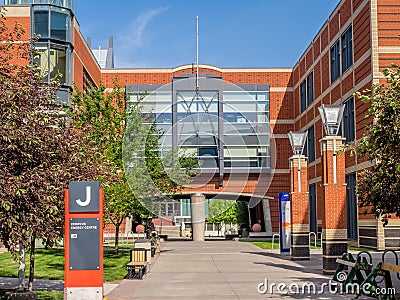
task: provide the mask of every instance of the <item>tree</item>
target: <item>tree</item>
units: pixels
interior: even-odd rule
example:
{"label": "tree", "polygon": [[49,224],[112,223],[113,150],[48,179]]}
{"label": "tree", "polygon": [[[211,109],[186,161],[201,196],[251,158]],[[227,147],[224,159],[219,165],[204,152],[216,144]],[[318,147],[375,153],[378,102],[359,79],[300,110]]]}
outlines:
{"label": "tree", "polygon": [[[159,152],[159,140],[162,134],[154,124],[150,124],[144,113],[142,113],[140,105],[133,105],[126,107],[124,92],[116,82],[114,88],[107,92],[104,86],[90,89],[85,95],[80,91],[75,92],[73,99],[73,105],[71,116],[77,129],[88,133],[88,139],[94,143],[102,154],[109,159],[113,166],[108,175],[102,180],[105,184],[105,221],[114,225],[116,229],[115,242],[115,252],[118,253],[119,228],[127,217],[142,219],[152,216],[153,207],[144,202],[139,201],[142,195],[154,195],[157,188],[159,198],[176,191],[179,185],[170,177],[180,181],[187,174],[182,174],[180,166],[184,165],[187,171],[192,167],[188,156],[181,155],[178,161],[183,163],[176,166],[171,156],[163,160]],[[137,151],[141,152],[139,160],[134,159],[135,163],[142,162],[139,169],[134,169],[127,167],[128,162]],[[134,174],[128,170],[135,170]]]}
{"label": "tree", "polygon": [[357,184],[357,192],[361,206],[370,206],[373,214],[377,217],[382,217],[385,224],[388,222],[388,217],[393,214],[400,218],[400,105],[400,67],[397,65],[393,65],[393,69],[386,69],[382,71],[386,78],[388,84],[382,85],[373,85],[372,89],[362,94],[357,92],[357,97],[361,99],[366,103],[370,104],[369,113],[366,117],[371,120],[371,126],[367,129],[367,133],[359,143],[357,147],[357,153],[362,156],[368,158],[374,165],[360,173],[360,179]]}
{"label": "tree", "polygon": [[0,168],[0,237],[19,264],[20,291],[25,289],[25,250],[31,250],[31,264],[29,288],[31,291],[33,282],[35,238],[42,238],[47,246],[51,246],[60,238],[64,222],[64,191],[68,186],[68,182],[72,180],[93,179],[101,173],[104,160],[101,155],[93,158],[89,153],[95,151],[91,144],[85,142],[81,133],[76,131],[66,119],[62,107],[55,102],[56,83],[43,84],[40,69],[34,66],[32,60],[34,56],[33,41],[22,41],[24,30],[18,25],[9,30],[5,24],[3,14],[0,18]]}
{"label": "tree", "polygon": [[112,223],[115,227],[115,235],[114,239],[115,243],[115,253],[118,254],[119,250],[119,233],[120,227],[124,221],[127,217],[131,217],[135,221],[148,217],[152,214],[148,210],[141,205],[139,201],[136,200],[126,180],[121,180],[121,181],[112,183],[105,189],[106,197],[104,205],[104,218],[106,223]]}
{"label": "tree", "polygon": [[124,134],[126,116],[124,91],[116,84],[112,91],[106,93],[105,87],[102,85],[98,88],[92,88],[85,94],[77,89],[73,96],[73,106],[70,114],[74,121],[74,126],[78,129],[88,133],[87,139],[94,143],[98,149],[111,162],[112,167],[102,179],[105,193],[104,214],[104,219],[105,223],[110,223],[114,225],[116,229],[115,240],[115,251],[118,255],[119,228],[126,218],[130,216],[134,216],[134,211],[142,215],[149,215],[149,212],[141,206],[134,196],[126,180],[123,168],[122,157],[122,149]]}
{"label": "tree", "polygon": [[198,173],[192,171],[200,166],[194,154],[187,154],[186,152],[160,146],[160,140],[163,136],[163,132],[157,128],[155,121],[151,121],[152,113],[145,113],[142,109],[141,100],[136,103],[131,103],[127,107],[127,118],[123,149],[123,160],[126,178],[136,199],[140,201],[142,205],[152,212],[156,211],[156,206],[159,201],[163,201],[181,190],[185,185],[190,183],[190,178]]}
{"label": "tree", "polygon": [[[239,218],[239,212],[238,205],[237,201],[227,200],[222,200],[214,199],[209,203],[208,208],[208,217],[207,221],[211,223],[220,224],[222,223],[226,224],[233,223],[238,223]],[[219,231],[222,225],[219,225],[218,230]]]}
{"label": "tree", "polygon": [[238,221],[237,219],[238,224],[249,224],[249,213],[248,202],[244,201],[237,201],[238,211]]}

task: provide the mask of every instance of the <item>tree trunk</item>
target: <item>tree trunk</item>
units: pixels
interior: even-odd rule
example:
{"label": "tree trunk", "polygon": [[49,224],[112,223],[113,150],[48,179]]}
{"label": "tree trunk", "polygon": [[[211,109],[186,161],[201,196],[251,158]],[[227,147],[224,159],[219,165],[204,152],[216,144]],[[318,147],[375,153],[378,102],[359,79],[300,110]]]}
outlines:
{"label": "tree trunk", "polygon": [[118,244],[119,236],[119,232],[120,224],[122,223],[118,223],[114,226],[116,227],[115,240],[115,254],[118,255],[119,253]]}
{"label": "tree trunk", "polygon": [[30,250],[31,248],[30,255],[30,264],[29,275],[28,290],[31,291],[33,290],[34,272],[34,268],[35,250],[35,244],[36,236],[33,232],[31,239],[31,245]]}
{"label": "tree trunk", "polygon": [[20,255],[19,268],[18,275],[19,283],[17,289],[19,291],[25,291],[25,267],[26,269],[25,261],[26,257],[25,252],[25,245],[22,243],[20,243],[19,249]]}

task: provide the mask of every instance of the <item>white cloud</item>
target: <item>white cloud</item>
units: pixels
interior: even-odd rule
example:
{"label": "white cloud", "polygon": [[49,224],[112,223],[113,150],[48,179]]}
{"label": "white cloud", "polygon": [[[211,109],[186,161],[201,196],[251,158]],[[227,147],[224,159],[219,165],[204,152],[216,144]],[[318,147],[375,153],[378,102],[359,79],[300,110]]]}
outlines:
{"label": "white cloud", "polygon": [[[116,51],[118,52],[118,56],[121,62],[117,67],[126,67],[128,63],[132,60],[135,50],[143,46],[146,41],[144,39],[144,33],[146,28],[150,21],[158,15],[168,10],[168,7],[164,7],[162,8],[149,10],[135,18],[127,27],[124,31],[116,35],[117,41],[115,44]],[[131,68],[135,66],[130,65]]]}

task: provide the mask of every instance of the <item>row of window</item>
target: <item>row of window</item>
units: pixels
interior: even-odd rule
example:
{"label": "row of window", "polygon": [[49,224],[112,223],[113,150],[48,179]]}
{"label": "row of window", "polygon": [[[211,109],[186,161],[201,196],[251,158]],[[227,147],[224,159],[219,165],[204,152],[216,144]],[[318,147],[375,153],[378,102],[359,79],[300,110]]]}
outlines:
{"label": "row of window", "polygon": [[[71,86],[72,82],[72,43],[73,39],[72,32],[72,22],[73,18],[70,10],[61,7],[50,5],[38,5],[34,7],[32,22],[32,36],[39,38],[35,44],[36,54],[35,52],[34,63],[40,67],[42,76],[44,82],[49,82],[57,78],[61,86],[58,92],[59,101],[64,102],[68,102],[69,96],[68,90]],[[30,3],[51,4],[72,8],[69,4],[73,4],[74,0],[52,0],[47,1],[37,0]]]}
{"label": "row of window", "polygon": [[39,36],[40,39],[45,39],[49,38],[65,42],[70,42],[72,39],[72,30],[70,30],[71,26],[72,19],[68,12],[53,10],[55,9],[53,6],[51,11],[47,10],[38,10],[34,11],[34,16],[33,20],[34,24],[34,34]]}
{"label": "row of window", "polygon": [[[349,69],[349,68],[353,63],[353,54],[352,31],[352,25],[350,25],[343,33],[339,39],[333,45],[330,50],[330,61],[331,83],[332,83],[342,74]],[[304,112],[309,105],[314,101],[313,72],[311,72],[307,77],[300,85],[300,111]]]}
{"label": "row of window", "polygon": [[342,74],[349,69],[349,68],[353,63],[353,56],[352,33],[352,26],[350,25],[343,33],[339,39],[333,45],[330,50],[330,55],[331,77],[331,84]]}
{"label": "row of window", "polygon": [[[330,49],[330,58],[331,84],[353,64],[352,26],[351,24],[343,33]],[[344,102],[345,107],[341,129],[339,130],[339,134],[345,137],[347,143],[353,141],[355,138],[355,130],[354,101],[353,97],[351,97]],[[300,109],[303,113],[314,100],[313,73],[312,71],[300,85]],[[310,161],[315,161],[315,145],[314,128],[313,126],[308,129],[308,134],[307,143],[304,151]]]}
{"label": "row of window", "polygon": [[[246,168],[244,169],[253,168],[270,168],[270,157],[259,157],[257,158],[250,158],[246,159],[240,158],[224,158],[224,168]],[[199,158],[201,161],[201,169],[217,169],[219,166],[219,162],[217,157],[203,156]]]}
{"label": "row of window", "polygon": [[[223,118],[226,124],[233,123],[247,124],[254,123],[268,123],[270,115],[269,112],[228,112],[223,112]],[[218,112],[178,112],[177,115],[178,120],[182,123],[186,124],[190,122],[191,124],[208,122],[206,124],[217,123],[218,121]],[[154,113],[150,114],[146,114],[150,121],[154,121],[156,119],[158,123],[172,123],[172,113]]]}

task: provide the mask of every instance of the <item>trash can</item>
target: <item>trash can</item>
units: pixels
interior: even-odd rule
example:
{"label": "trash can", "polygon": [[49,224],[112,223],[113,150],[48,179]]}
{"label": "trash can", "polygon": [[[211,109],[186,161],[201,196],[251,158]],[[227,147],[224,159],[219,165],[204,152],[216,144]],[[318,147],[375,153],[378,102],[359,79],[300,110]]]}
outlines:
{"label": "trash can", "polygon": [[243,238],[247,238],[249,236],[249,232],[247,228],[243,228],[242,231],[242,236]]}
{"label": "trash can", "polygon": [[148,265],[147,271],[148,269],[149,271],[151,264],[151,242],[147,239],[137,239],[134,243],[134,248],[142,248],[146,249],[146,257]]}

